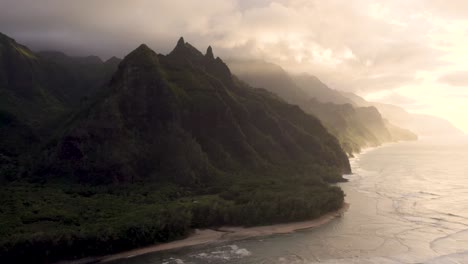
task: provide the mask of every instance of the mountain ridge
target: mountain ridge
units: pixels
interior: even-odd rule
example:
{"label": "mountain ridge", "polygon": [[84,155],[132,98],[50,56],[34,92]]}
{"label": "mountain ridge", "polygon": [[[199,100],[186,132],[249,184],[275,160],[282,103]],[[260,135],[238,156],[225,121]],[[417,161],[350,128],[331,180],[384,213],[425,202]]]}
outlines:
{"label": "mountain ridge", "polygon": [[442,118],[429,115],[409,113],[404,109],[398,106],[382,103],[370,102],[359,96],[353,93],[346,92],[342,92],[342,94],[352,100],[356,105],[365,106],[374,106],[389,120],[393,123],[416,132],[419,136],[442,136],[453,135],[457,136],[465,134],[464,133],[447,120]]}
{"label": "mountain ridge", "polygon": [[[146,143],[155,140],[144,135],[145,131],[150,131],[154,135],[167,132],[182,136],[184,144],[191,145],[183,152],[189,152],[192,147],[194,156],[199,154],[201,159],[195,164],[184,160],[188,170],[200,166],[198,175],[216,174],[216,169],[238,167],[241,163],[258,168],[271,165],[266,164],[282,164],[312,157],[321,164],[331,167],[338,157],[342,160],[338,164],[343,172],[350,172],[349,165],[333,137],[327,133],[318,120],[302,112],[298,107],[286,104],[270,96],[266,97],[254,89],[244,86],[231,76],[229,69],[220,58],[214,59],[209,48],[205,56],[181,38],[172,52],[166,56],[157,54],[143,44],[128,55],[120,64],[110,83],[110,92],[111,96],[89,109],[84,119],[64,138],[56,155],[48,152],[47,157],[55,157],[41,171],[49,173],[54,164],[62,164],[53,169],[65,175],[85,169],[78,178],[85,181],[95,177],[105,181],[114,179],[128,181],[123,175],[131,173],[133,179],[141,177],[142,173],[138,173],[136,164],[145,159],[139,155],[137,150],[131,150],[140,143],[126,143],[126,138],[137,131]],[[99,132],[102,128],[100,118],[106,119],[106,125],[112,127],[120,148],[128,150],[111,169],[101,168],[96,174],[88,167],[73,167],[77,164],[86,164],[83,158],[89,156],[110,157],[122,152],[112,142],[106,145],[109,135],[99,137],[99,143],[111,152],[96,153],[92,146],[97,143],[88,135],[93,131],[93,138],[104,132]],[[330,148],[324,144],[331,145],[335,154],[318,156],[322,148]],[[176,167],[168,162],[168,167],[154,168],[158,174],[160,170],[172,170]],[[278,127],[271,131],[259,125],[263,123]],[[259,139],[266,133],[270,143],[266,145]],[[154,159],[165,160],[170,159],[159,154]],[[101,176],[107,173],[115,174],[106,180]],[[162,153],[179,148],[168,146]],[[193,135],[195,141],[191,143],[189,135]],[[108,166],[106,161],[101,160],[103,167]],[[275,134],[274,131],[279,128],[283,132]],[[314,139],[319,135],[324,142]],[[101,118],[99,111],[106,114]],[[301,126],[301,131],[294,127]],[[210,126],[210,130],[202,129]],[[103,173],[102,169],[109,172]],[[152,104],[146,104],[150,100]]]}
{"label": "mountain ridge", "polygon": [[[289,104],[266,90],[251,87],[232,75],[227,65],[209,49],[203,54],[181,38],[172,52],[166,55],[158,54],[143,43],[121,61],[109,81],[95,92],[90,91],[88,99],[63,116],[61,121],[48,127],[49,134],[30,146],[35,149],[18,159],[20,170],[3,173],[17,164],[0,154],[0,162],[7,164],[1,174],[0,198],[6,203],[0,204],[0,260],[7,262],[46,262],[106,254],[179,238],[188,235],[192,229],[226,225],[260,225],[312,219],[343,206],[344,196],[342,189],[329,184],[346,180],[341,175],[351,172],[349,160],[336,138],[328,132],[319,119],[306,113],[298,106]],[[1,133],[13,136],[24,129],[6,116],[0,116],[5,125]],[[61,56],[67,63],[55,61],[53,66],[66,71],[76,66],[76,59]],[[94,59],[85,60],[86,69],[93,69]],[[87,70],[73,72],[86,79]],[[100,71],[98,76],[105,77],[105,72]]]}
{"label": "mountain ridge", "polygon": [[[228,62],[234,73],[242,79],[253,86],[263,87],[285,99],[289,103],[297,104],[305,111],[318,117],[327,127],[332,134],[339,139],[341,145],[351,157],[354,153],[358,153],[362,148],[376,146],[386,142],[391,142],[399,140],[415,140],[417,137],[409,131],[405,131],[389,125],[382,117],[378,110],[373,106],[356,107],[351,100],[343,96],[337,91],[329,88],[315,77],[311,76],[302,75],[302,77],[295,76],[296,80],[278,65],[261,61],[250,60],[246,61],[238,60]],[[301,87],[295,82],[297,81],[303,86]],[[339,98],[335,98],[338,94]]]}

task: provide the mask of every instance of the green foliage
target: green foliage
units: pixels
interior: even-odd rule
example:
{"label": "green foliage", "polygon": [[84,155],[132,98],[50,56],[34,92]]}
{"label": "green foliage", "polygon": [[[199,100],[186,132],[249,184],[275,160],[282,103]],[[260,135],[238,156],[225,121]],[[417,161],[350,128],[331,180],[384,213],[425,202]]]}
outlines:
{"label": "green foliage", "polygon": [[202,228],[226,225],[253,225],[270,224],[310,219],[341,207],[344,195],[340,188],[328,186],[324,181],[326,170],[332,175],[332,171],[317,167],[308,169],[306,173],[279,171],[262,175],[238,174],[226,178],[227,182],[215,181],[210,185],[199,187],[183,187],[173,184],[151,183],[116,186],[94,186],[51,184],[10,183],[0,188],[0,257],[1,263],[24,262],[44,263],[64,259],[74,259],[94,255],[106,254],[157,243],[165,242],[187,236],[193,228]]}
{"label": "green foliage", "polygon": [[[343,202],[343,191],[328,184],[344,180],[340,175],[350,171],[349,162],[338,141],[329,133],[318,119],[264,90],[252,88],[236,79],[222,60],[213,56],[212,51],[206,56],[181,39],[173,52],[166,56],[158,55],[143,44],[121,61],[109,85],[93,95],[92,91],[106,78],[107,70],[100,71],[102,62],[96,58],[70,58],[62,54],[43,54],[34,59],[24,53],[30,50],[7,38],[6,50],[0,50],[0,63],[7,61],[12,68],[0,68],[0,84],[4,82],[3,76],[16,79],[12,86],[0,87],[0,102],[0,134],[11,141],[0,141],[0,178],[4,183],[0,188],[0,261],[5,262],[47,262],[109,253],[179,238],[188,235],[191,229],[223,225],[257,225],[309,219],[340,207]],[[89,99],[79,107],[76,99],[88,95]],[[88,89],[80,90],[84,84],[89,84]],[[67,115],[69,107],[75,111]],[[56,120],[64,120],[58,126]]]}
{"label": "green foliage", "polygon": [[344,151],[351,156],[355,153],[359,153],[363,147],[377,146],[383,143],[401,140],[411,140],[415,138],[415,135],[408,131],[403,130],[391,125],[383,118],[375,107],[356,107],[352,100],[346,97],[336,90],[330,88],[314,76],[306,75],[296,76],[292,77],[278,65],[273,64],[262,61],[232,61],[229,63],[232,68],[234,73],[254,87],[261,87],[275,93],[289,102],[298,105],[306,112],[315,116],[320,119],[330,132],[338,139]]}
{"label": "green foliage", "polygon": [[18,52],[24,56],[30,59],[37,59],[36,55],[29,50],[23,47],[19,46],[15,47]]}
{"label": "green foliage", "polygon": [[64,125],[43,152],[42,159],[38,159],[34,177],[45,180],[67,180],[71,182],[94,184],[124,183],[140,181],[169,181],[184,185],[201,185],[223,174],[244,170],[262,170],[275,167],[296,167],[305,164],[314,164],[326,167],[335,167],[342,172],[350,172],[348,159],[335,138],[329,134],[319,120],[303,112],[299,107],[288,104],[264,91],[252,88],[231,77],[229,70],[221,60],[203,55],[188,44],[180,42],[174,51],[168,56],[158,55],[144,44],[124,58],[105,92],[90,105],[80,111]]}
{"label": "green foliage", "polygon": [[53,135],[60,123],[72,111],[82,103],[85,98],[94,94],[99,87],[109,80],[111,75],[117,67],[118,61],[114,60],[104,63],[100,61],[97,63],[92,60],[83,58],[72,58],[60,53],[37,54],[10,38],[0,33],[0,180],[13,180],[28,172],[32,167],[29,161],[37,159],[37,151],[46,140]]}

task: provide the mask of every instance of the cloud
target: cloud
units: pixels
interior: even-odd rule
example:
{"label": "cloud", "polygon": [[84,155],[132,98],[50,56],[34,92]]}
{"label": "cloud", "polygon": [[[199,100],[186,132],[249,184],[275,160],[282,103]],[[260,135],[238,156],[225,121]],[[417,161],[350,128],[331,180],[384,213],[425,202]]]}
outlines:
{"label": "cloud", "polygon": [[438,78],[439,82],[448,84],[454,86],[464,87],[468,87],[468,71],[461,71],[457,72],[452,72],[444,75]]}
{"label": "cloud", "polygon": [[[463,75],[468,69],[468,2],[461,0],[398,0],[386,1],[364,0],[200,0],[43,0],[39,1],[21,0],[0,0],[0,30],[37,50],[48,49],[59,49],[69,53],[85,55],[96,54],[105,58],[115,55],[122,57],[141,43],[146,43],[158,52],[167,53],[173,48],[179,36],[183,36],[195,46],[203,50],[211,44],[217,56],[233,58],[256,58],[279,64],[292,72],[306,72],[316,75],[332,88],[355,92],[363,96],[381,92],[394,92],[420,101],[420,105],[436,105],[430,110],[439,115],[447,113],[444,107],[448,104],[461,105],[460,98],[450,97],[440,101],[441,93],[453,94],[468,81]],[[386,98],[393,101],[398,98]]]}
{"label": "cloud", "polygon": [[96,53],[103,56],[124,55],[144,41],[161,52],[168,52],[179,36],[184,35],[196,43],[207,44],[229,29],[238,16],[238,3],[233,0],[206,0],[202,1],[184,0],[137,0],[133,1],[119,0],[82,0],[78,1],[68,0],[45,0],[41,1],[17,0],[2,0],[0,12],[0,30],[38,49],[57,48],[81,54]]}
{"label": "cloud", "polygon": [[[107,57],[114,55],[122,56],[142,42],[145,42],[160,52],[168,53],[179,36],[184,35],[186,39],[203,48],[211,43],[217,49],[220,55],[232,57],[239,56],[260,58],[279,63],[292,70],[319,72],[325,80],[348,90],[372,90],[373,80],[369,79],[369,85],[353,84],[351,78],[362,80],[368,75],[384,74],[398,78],[409,68],[429,67],[434,64],[436,50],[425,44],[424,30],[407,27],[406,13],[393,14],[390,7],[377,4],[370,0],[343,1],[265,0],[207,0],[203,1],[187,0],[137,0],[133,1],[115,0],[84,0],[80,1],[64,0],[46,0],[32,2],[28,0],[2,0],[2,8],[0,12],[0,29],[37,49],[56,48],[82,54],[95,53]],[[395,84],[389,83],[378,86],[386,88]],[[373,67],[366,67],[370,62]]]}
{"label": "cloud", "polygon": [[[369,78],[369,86],[362,83],[368,76],[383,75],[399,79],[415,69],[428,69],[436,67],[440,55],[427,36],[428,32],[434,29],[431,25],[433,19],[417,1],[412,4],[397,0],[385,4],[370,0],[345,1],[341,0],[319,1],[291,0],[206,0],[202,1],[188,0],[102,0],[98,1],[46,0],[41,1],[17,0],[2,0],[2,8],[0,12],[0,29],[39,49],[57,46],[78,53],[97,53],[104,56],[123,55],[141,42],[146,42],[161,52],[168,52],[177,38],[182,35],[195,44],[202,47],[213,44],[222,55],[256,57],[280,63],[292,70],[305,69],[321,73],[323,77],[345,89],[355,89],[372,90],[374,78]],[[440,2],[433,0],[430,6],[439,9]],[[392,82],[378,87],[388,88],[399,84]],[[360,80],[354,87],[352,80]]]}
{"label": "cloud", "polygon": [[357,91],[365,93],[385,89],[395,89],[405,84],[414,82],[416,70],[432,70],[447,63],[441,59],[443,52],[431,45],[426,33],[431,29],[421,26],[428,23],[424,17],[418,18],[412,23],[405,21],[409,13],[392,14],[388,8],[373,4],[373,1],[358,0],[353,2],[337,1],[286,1],[282,3],[273,2],[268,5],[247,10],[242,15],[233,34],[227,35],[217,44],[227,50],[236,50],[240,54],[250,57],[256,57],[286,66],[289,70],[301,72],[306,71],[317,74],[326,82],[337,89]]}
{"label": "cloud", "polygon": [[458,19],[462,19],[466,18],[466,14],[468,14],[468,1],[458,0],[447,1],[445,0],[427,0],[419,5],[421,5],[430,11],[451,19],[455,18]]}
{"label": "cloud", "polygon": [[385,97],[380,98],[380,101],[385,102],[391,104],[403,106],[412,105],[417,104],[417,100],[404,96],[401,95],[395,92],[391,92],[391,93],[384,96]]}

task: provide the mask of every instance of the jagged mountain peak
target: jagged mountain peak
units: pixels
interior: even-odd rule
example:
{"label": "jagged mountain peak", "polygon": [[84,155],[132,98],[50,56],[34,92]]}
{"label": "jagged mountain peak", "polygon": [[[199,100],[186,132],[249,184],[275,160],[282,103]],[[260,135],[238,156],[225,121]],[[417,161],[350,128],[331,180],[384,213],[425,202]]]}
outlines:
{"label": "jagged mountain peak", "polygon": [[177,46],[184,46],[185,45],[185,41],[183,37],[180,37],[177,43]]}
{"label": "jagged mountain peak", "polygon": [[148,53],[155,52],[145,44],[144,43],[140,45],[134,50],[134,51],[129,54],[131,54],[136,52],[141,53]]}
{"label": "jagged mountain peak", "polygon": [[156,53],[150,48],[145,44],[141,44],[141,45],[126,56],[123,60],[121,64],[122,65],[144,66],[151,66],[158,65],[159,61]]}
{"label": "jagged mountain peak", "polygon": [[110,64],[117,65],[123,60],[117,57],[114,56],[105,61],[106,64]]}
{"label": "jagged mountain peak", "polygon": [[214,59],[214,56],[213,51],[211,46],[210,45],[207,49],[207,51],[205,55],[206,58],[210,59]]}
{"label": "jagged mountain peak", "polygon": [[187,64],[203,69],[211,75],[215,76],[224,80],[231,80],[231,73],[227,65],[218,57],[215,59],[213,52],[213,50],[211,46],[208,47],[205,55],[203,54],[196,48],[186,41],[185,43],[183,38],[180,38],[176,46],[172,52],[168,56],[172,61],[182,65]]}
{"label": "jagged mountain peak", "polygon": [[[163,78],[161,69],[162,67],[157,53],[155,52],[145,44],[141,44],[140,46],[131,52],[122,60],[118,66],[118,70],[113,75],[110,84],[114,91],[125,91],[125,97],[131,101],[140,100],[145,101],[142,99],[150,95],[143,95],[139,92],[132,91],[132,90],[147,91],[149,93],[153,93],[157,90],[162,90],[166,89],[166,86],[162,80]],[[138,102],[133,108],[135,109],[144,104]]]}
{"label": "jagged mountain peak", "polygon": [[[167,56],[157,54],[147,46],[143,44],[126,56],[108,86],[108,92],[71,124],[64,135],[58,139],[58,145],[50,147],[57,156],[53,164],[43,163],[59,171],[61,175],[70,175],[79,181],[108,183],[115,182],[127,182],[134,178],[142,180],[149,179],[181,182],[204,181],[226,170],[236,170],[241,165],[252,169],[283,164],[287,159],[299,163],[313,161],[322,166],[333,166],[347,173],[350,169],[346,156],[333,136],[327,132],[318,119],[308,115],[298,108],[233,80],[229,69],[220,58],[209,58],[181,39],[172,53]],[[99,166],[87,165],[85,157],[100,157]],[[206,53],[212,56],[212,47]],[[79,174],[72,173],[81,167]],[[97,144],[105,147],[96,149]]]}
{"label": "jagged mountain peak", "polygon": [[197,49],[189,43],[185,41],[183,37],[181,37],[178,41],[175,48],[171,52],[168,56],[185,58],[187,59],[192,58],[198,58],[198,59],[203,57],[203,54]]}

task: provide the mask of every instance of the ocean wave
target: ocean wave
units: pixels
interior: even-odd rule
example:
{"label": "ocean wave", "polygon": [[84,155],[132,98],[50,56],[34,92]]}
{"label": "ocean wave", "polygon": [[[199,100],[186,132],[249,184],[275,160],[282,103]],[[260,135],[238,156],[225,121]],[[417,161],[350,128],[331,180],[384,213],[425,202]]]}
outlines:
{"label": "ocean wave", "polygon": [[216,248],[209,252],[203,252],[191,255],[191,257],[199,259],[207,260],[224,261],[228,261],[234,259],[238,259],[250,256],[253,254],[251,252],[244,248],[240,248],[239,246],[235,245],[226,245],[228,246],[224,246]]}
{"label": "ocean wave", "polygon": [[182,259],[174,258],[168,258],[170,259],[163,260],[161,264],[185,264],[185,263]]}
{"label": "ocean wave", "polygon": [[423,263],[428,264],[437,264],[444,263],[459,264],[463,264],[468,263],[468,251],[463,252],[457,253],[441,256],[431,259]]}

